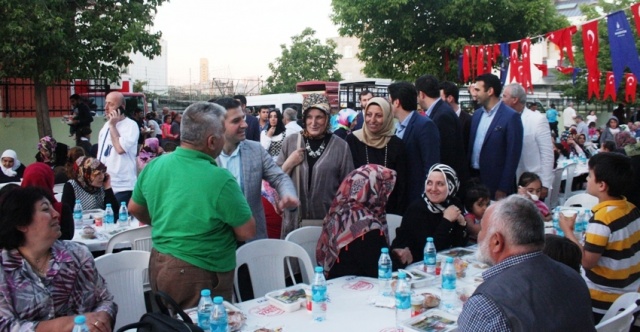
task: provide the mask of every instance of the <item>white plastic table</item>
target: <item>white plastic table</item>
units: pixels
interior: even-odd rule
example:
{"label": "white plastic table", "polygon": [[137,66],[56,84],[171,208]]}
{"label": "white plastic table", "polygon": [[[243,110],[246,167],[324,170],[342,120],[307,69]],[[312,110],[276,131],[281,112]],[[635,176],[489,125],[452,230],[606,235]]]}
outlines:
{"label": "white plastic table", "polygon": [[[117,225],[113,226],[113,229],[109,231],[106,230],[104,226],[100,227],[96,227],[96,239],[86,239],[81,236],[82,229],[76,229],[74,236],[72,240],[73,241],[85,244],[92,252],[102,251],[106,250],[109,239],[115,235],[125,230],[141,227],[136,219],[133,219],[129,222],[129,226],[124,227],[120,227]],[[119,243],[121,244],[116,244],[115,249],[127,248],[129,246],[125,243]]]}

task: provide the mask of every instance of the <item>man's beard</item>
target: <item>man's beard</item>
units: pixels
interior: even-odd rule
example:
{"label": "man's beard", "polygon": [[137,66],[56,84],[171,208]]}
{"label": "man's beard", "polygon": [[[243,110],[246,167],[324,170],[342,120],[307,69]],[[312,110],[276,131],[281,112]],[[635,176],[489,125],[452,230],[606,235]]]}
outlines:
{"label": "man's beard", "polygon": [[479,261],[488,265],[493,266],[494,264],[489,253],[489,248],[487,239],[481,243],[478,244],[478,249],[475,254],[475,258]]}

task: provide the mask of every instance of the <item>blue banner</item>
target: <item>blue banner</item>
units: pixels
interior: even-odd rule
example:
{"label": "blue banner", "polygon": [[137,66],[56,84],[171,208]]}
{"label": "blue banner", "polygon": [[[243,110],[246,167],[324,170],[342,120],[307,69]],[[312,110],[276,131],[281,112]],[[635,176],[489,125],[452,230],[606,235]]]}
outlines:
{"label": "blue banner", "polygon": [[638,77],[640,77],[640,62],[632,31],[625,15],[624,11],[618,11],[607,16],[608,35],[614,76],[614,84],[616,92],[620,81],[623,77],[625,67],[627,67]]}
{"label": "blue banner", "polygon": [[510,51],[509,44],[507,43],[501,43],[500,46],[500,50],[502,57],[502,62],[500,66],[500,75],[501,85],[505,85],[507,78],[508,71],[510,63],[509,60],[510,55]]}

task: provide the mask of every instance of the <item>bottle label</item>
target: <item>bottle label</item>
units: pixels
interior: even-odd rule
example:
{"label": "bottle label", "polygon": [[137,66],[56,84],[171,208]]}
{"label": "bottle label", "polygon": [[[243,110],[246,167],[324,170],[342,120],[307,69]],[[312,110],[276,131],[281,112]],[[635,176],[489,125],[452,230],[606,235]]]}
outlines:
{"label": "bottle label", "polygon": [[399,309],[410,309],[411,307],[411,298],[410,293],[406,292],[397,292],[396,295],[396,308]]}
{"label": "bottle label", "polygon": [[390,266],[386,265],[380,265],[378,271],[378,278],[383,279],[391,279],[392,275],[391,269]]}
{"label": "bottle label", "polygon": [[442,278],[442,288],[445,289],[455,289],[456,285],[456,279],[455,274],[451,275],[443,275]]}
{"label": "bottle label", "polygon": [[436,265],[436,255],[431,254],[427,254],[427,256],[425,256],[425,261],[426,265]]}

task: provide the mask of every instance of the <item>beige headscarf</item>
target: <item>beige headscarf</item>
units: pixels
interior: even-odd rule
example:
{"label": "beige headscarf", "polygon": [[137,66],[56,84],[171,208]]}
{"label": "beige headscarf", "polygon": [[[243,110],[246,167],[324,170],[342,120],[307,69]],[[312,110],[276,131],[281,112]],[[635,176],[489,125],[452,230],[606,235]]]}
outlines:
{"label": "beige headscarf", "polygon": [[377,134],[372,134],[369,130],[365,123],[361,129],[353,132],[352,134],[365,144],[374,148],[384,148],[388,143],[390,139],[395,133],[395,128],[393,122],[393,117],[391,111],[391,105],[386,99],[379,97],[375,97],[370,100],[364,112],[372,105],[378,105],[383,111],[383,125],[381,131]]}

